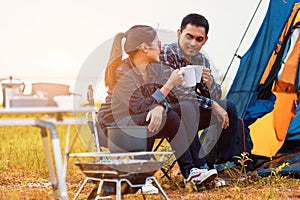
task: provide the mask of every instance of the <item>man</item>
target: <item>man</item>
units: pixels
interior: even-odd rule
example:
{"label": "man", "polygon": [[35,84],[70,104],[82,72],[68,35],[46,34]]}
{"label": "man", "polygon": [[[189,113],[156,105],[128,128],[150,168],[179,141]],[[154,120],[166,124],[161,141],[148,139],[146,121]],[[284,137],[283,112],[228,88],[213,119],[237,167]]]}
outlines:
{"label": "man", "polygon": [[[188,99],[192,100],[199,107],[198,131],[209,127],[205,140],[209,138],[213,138],[211,141],[207,142],[205,153],[209,153],[208,156],[203,155],[203,149],[200,149],[201,145],[197,133],[192,142],[190,148],[197,156],[194,157],[196,163],[197,163],[201,166],[207,163],[209,168],[213,168],[215,164],[225,163],[232,160],[232,157],[236,155],[237,121],[237,116],[236,107],[231,103],[224,100],[220,100],[222,92],[220,85],[216,83],[212,74],[211,73],[209,61],[200,51],[208,39],[209,24],[206,18],[198,14],[189,14],[183,18],[180,29],[177,32],[178,38],[178,42],[166,45],[163,48],[159,59],[166,69],[165,71],[167,76],[169,76],[169,72],[175,69],[180,69],[185,67],[188,65],[200,65],[205,66],[203,69],[202,79],[196,86],[187,88],[183,86],[177,86],[172,90],[173,96],[170,101],[171,103]],[[180,112],[184,112],[184,110],[176,108],[172,108]],[[195,122],[195,119],[191,121]],[[201,159],[198,157],[204,157]]]}

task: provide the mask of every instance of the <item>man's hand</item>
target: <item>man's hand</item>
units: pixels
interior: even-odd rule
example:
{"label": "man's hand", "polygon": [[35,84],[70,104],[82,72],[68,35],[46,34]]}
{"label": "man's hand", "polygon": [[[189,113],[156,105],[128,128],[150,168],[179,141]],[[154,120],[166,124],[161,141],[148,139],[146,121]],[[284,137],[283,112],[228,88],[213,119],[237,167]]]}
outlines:
{"label": "man's hand", "polygon": [[164,107],[160,105],[157,106],[153,108],[153,109],[149,111],[146,117],[146,121],[149,121],[150,119],[150,122],[148,126],[148,130],[151,132],[153,132],[159,130],[160,126],[162,122],[162,118],[164,110]]}
{"label": "man's hand", "polygon": [[212,111],[214,115],[216,115],[217,118],[219,122],[222,122],[222,128],[225,129],[229,126],[229,119],[228,114],[219,104],[214,101],[212,105]]}
{"label": "man's hand", "polygon": [[202,75],[202,79],[203,83],[205,83],[208,88],[211,89],[212,86],[214,82],[213,77],[211,75],[211,70],[209,68],[205,67],[203,69]]}

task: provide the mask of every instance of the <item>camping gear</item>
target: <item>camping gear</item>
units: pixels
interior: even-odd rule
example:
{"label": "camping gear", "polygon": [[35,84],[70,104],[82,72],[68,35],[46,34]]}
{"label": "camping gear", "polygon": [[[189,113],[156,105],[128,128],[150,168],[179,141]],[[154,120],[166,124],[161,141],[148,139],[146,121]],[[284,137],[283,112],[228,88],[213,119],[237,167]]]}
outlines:
{"label": "camping gear", "polygon": [[[148,180],[152,180],[161,192],[165,199],[169,199],[163,189],[155,178],[156,177],[151,177],[158,169],[162,167],[165,162],[165,156],[173,153],[171,152],[124,152],[120,153],[102,152],[89,152],[85,153],[80,153],[70,154],[70,156],[74,156],[78,159],[81,157],[90,157],[94,159],[97,158],[98,160],[78,162],[75,163],[87,177],[81,185],[74,198],[76,200],[84,188],[88,181],[99,182],[98,186],[93,190],[89,197],[94,199],[111,198],[108,196],[103,196],[102,190],[105,191],[105,187],[109,187],[110,193],[115,193],[117,200],[121,200],[122,194],[136,192],[139,188],[143,187]],[[96,196],[91,197],[94,190],[97,190]],[[140,159],[141,157],[148,158],[156,158],[154,159]]]}
{"label": "camping gear", "polygon": [[53,99],[57,106],[61,108],[68,109],[78,108],[82,105],[81,104],[83,101],[81,96],[77,95],[73,94],[75,95],[62,95],[54,96]]}
{"label": "camping gear", "polygon": [[[300,146],[300,109],[297,105],[299,100],[300,74],[299,66],[300,50],[300,38],[299,33],[300,15],[299,11],[300,7],[300,0],[287,0],[285,1],[270,1],[266,15],[260,28],[252,44],[246,53],[242,56],[238,70],[231,86],[227,94],[226,98],[231,101],[236,105],[239,116],[244,118],[245,126],[249,135],[246,137],[252,140],[247,142],[253,143],[252,154],[271,158],[276,155],[279,150],[291,142],[297,146]],[[290,146],[285,150],[289,151],[296,146]]]}
{"label": "camping gear", "polygon": [[10,107],[43,107],[48,106],[48,98],[35,96],[29,95],[18,95],[10,98]]}
{"label": "camping gear", "polygon": [[[118,178],[124,176],[124,175],[131,179],[135,179],[135,182],[141,184],[145,182],[145,178],[152,176],[156,171],[162,167],[164,163],[163,161],[147,160],[138,160],[132,159],[134,160],[107,160],[93,161],[79,162],[75,162],[75,166],[76,165],[80,168],[85,175],[89,177],[108,178]],[[115,173],[103,173],[104,170],[108,171],[112,171]],[[103,175],[100,175],[102,171]]]}
{"label": "camping gear", "polygon": [[123,126],[119,127],[107,127],[108,143],[108,147],[111,153],[112,152],[129,152],[142,151],[146,151],[147,149],[147,140],[148,134],[147,127],[145,126]]}
{"label": "camping gear", "polygon": [[54,83],[44,83],[40,82],[42,83],[32,83],[32,95],[35,95],[48,98],[48,105],[51,106],[57,106],[56,102],[54,101],[53,97],[63,95],[69,95],[71,94],[69,91],[70,86],[69,85]]}
{"label": "camping gear", "polygon": [[18,79],[13,79],[12,75],[11,77],[10,75],[9,79],[4,79],[6,80],[1,81],[2,90],[3,98],[3,107],[9,108],[10,106],[10,101],[12,97],[23,93],[25,89],[25,84]]}

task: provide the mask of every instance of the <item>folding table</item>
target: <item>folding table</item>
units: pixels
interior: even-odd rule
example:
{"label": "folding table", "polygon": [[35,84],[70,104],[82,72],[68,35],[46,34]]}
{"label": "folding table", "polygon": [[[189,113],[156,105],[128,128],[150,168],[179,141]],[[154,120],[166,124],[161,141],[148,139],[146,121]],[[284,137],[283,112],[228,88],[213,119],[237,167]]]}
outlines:
{"label": "folding table", "polygon": [[[88,107],[86,108],[82,108],[70,109],[72,108],[65,109],[57,107],[16,107],[14,108],[0,108],[0,126],[37,126],[41,128],[41,134],[43,142],[46,157],[47,165],[52,185],[53,194],[55,199],[68,199],[68,195],[66,185],[66,181],[65,176],[66,172],[66,158],[64,164],[62,160],[62,155],[61,151],[60,144],[56,127],[58,125],[80,125],[87,124],[85,113],[96,109]],[[58,184],[55,177],[55,171],[53,168],[53,162],[51,154],[49,143],[47,136],[47,129],[49,129],[52,143],[52,147],[54,156],[54,164],[56,169],[56,173],[58,180]],[[24,117],[24,114],[36,114],[40,117],[34,117],[30,118]],[[67,116],[66,113],[70,113]],[[19,118],[13,118],[17,116]]]}

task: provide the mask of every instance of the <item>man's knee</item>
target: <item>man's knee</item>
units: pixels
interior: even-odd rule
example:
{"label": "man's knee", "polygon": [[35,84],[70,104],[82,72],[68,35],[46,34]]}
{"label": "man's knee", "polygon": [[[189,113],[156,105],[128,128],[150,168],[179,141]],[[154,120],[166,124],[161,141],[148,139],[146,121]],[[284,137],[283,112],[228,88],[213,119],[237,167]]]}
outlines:
{"label": "man's knee", "polygon": [[219,102],[222,107],[227,111],[229,115],[236,117],[237,117],[237,109],[235,105],[235,104],[230,101],[226,100],[222,100]]}

